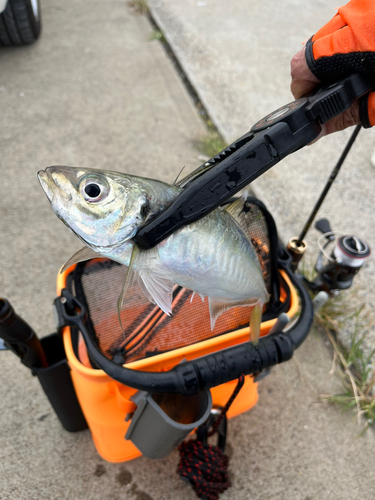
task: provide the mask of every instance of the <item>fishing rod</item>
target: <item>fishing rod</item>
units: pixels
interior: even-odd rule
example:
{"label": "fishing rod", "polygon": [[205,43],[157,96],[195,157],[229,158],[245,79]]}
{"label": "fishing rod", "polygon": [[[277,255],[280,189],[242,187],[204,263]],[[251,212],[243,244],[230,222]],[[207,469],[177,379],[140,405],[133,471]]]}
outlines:
{"label": "fishing rod", "polygon": [[[306,250],[307,246],[304,239],[309,229],[326,197],[344,162],[359,133],[361,129],[361,125],[357,125],[354,130],[349,139],[339,159],[333,169],[316,203],[299,236],[300,237],[292,237],[288,243],[287,248],[292,257],[292,269],[295,271]],[[327,224],[323,224],[322,228],[326,233],[331,232],[328,221]],[[321,230],[318,226],[317,230]]]}

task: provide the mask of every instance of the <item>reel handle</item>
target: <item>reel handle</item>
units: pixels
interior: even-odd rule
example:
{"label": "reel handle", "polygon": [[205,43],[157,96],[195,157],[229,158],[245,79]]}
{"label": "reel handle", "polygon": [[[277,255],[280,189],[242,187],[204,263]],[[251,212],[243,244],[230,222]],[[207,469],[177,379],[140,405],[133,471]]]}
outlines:
{"label": "reel handle", "polygon": [[[324,234],[332,232],[328,219],[323,218],[318,220],[317,220],[315,224],[315,228],[319,231],[324,235]],[[331,235],[325,237],[331,241],[335,238],[334,237],[331,233]]]}

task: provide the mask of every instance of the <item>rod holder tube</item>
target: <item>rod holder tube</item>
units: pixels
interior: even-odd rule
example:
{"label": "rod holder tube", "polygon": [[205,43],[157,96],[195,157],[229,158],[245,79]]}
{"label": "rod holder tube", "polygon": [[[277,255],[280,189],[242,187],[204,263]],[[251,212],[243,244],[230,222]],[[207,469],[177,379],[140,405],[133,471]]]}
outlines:
{"label": "rod holder tube", "polygon": [[307,248],[307,244],[303,241],[297,238],[298,237],[294,237],[289,240],[287,247],[287,249],[290,255],[291,255],[292,261],[290,265],[291,270],[294,272],[296,271],[299,263],[303,257]]}

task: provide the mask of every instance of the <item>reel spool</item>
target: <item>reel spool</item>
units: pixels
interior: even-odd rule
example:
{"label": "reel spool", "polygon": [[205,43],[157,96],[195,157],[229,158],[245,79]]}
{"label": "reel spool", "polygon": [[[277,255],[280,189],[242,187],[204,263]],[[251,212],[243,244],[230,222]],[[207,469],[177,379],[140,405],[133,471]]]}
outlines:
{"label": "reel spool", "polygon": [[[331,230],[327,219],[322,219],[316,222],[315,226],[322,234],[318,240],[320,251],[315,268],[318,273],[318,277],[312,282],[308,282],[309,286],[314,292],[322,290],[331,293],[336,293],[341,290],[345,290],[351,287],[354,277],[359,272],[365,261],[371,256],[371,250],[367,243],[361,239],[353,235],[344,235],[340,234],[336,239],[337,232]],[[336,244],[329,255],[325,251],[329,244],[336,240]],[[321,247],[321,239],[326,238],[325,244]],[[327,263],[323,265],[323,257],[327,259]]]}

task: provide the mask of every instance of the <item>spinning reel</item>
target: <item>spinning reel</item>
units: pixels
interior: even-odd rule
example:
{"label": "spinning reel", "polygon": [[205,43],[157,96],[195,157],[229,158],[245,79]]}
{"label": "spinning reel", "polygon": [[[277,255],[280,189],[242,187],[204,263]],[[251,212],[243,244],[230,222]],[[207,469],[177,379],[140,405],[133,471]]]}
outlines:
{"label": "spinning reel", "polygon": [[[351,287],[354,277],[359,272],[365,261],[371,256],[371,250],[367,243],[353,235],[344,235],[332,230],[327,219],[320,219],[315,224],[315,228],[322,233],[318,240],[320,251],[315,266],[318,276],[312,281],[305,280],[311,290],[314,292],[324,291],[332,295],[338,294],[340,290],[345,290]],[[329,253],[328,250],[329,246],[333,247]]]}
{"label": "spinning reel", "polygon": [[[315,222],[315,228],[322,233],[318,240],[320,251],[315,266],[318,276],[312,281],[304,280],[313,293],[325,292],[326,298],[323,300],[328,300],[328,294],[337,295],[341,290],[345,290],[351,287],[354,278],[371,254],[370,248],[366,242],[353,235],[344,235],[332,230],[327,219],[321,219]],[[334,181],[360,130],[362,125],[357,125],[332,172],[313,209],[299,236],[291,238],[287,246],[288,251],[292,258],[291,268],[295,272],[307,248],[306,244],[303,240]],[[328,247],[335,242],[335,244],[328,254]]]}

